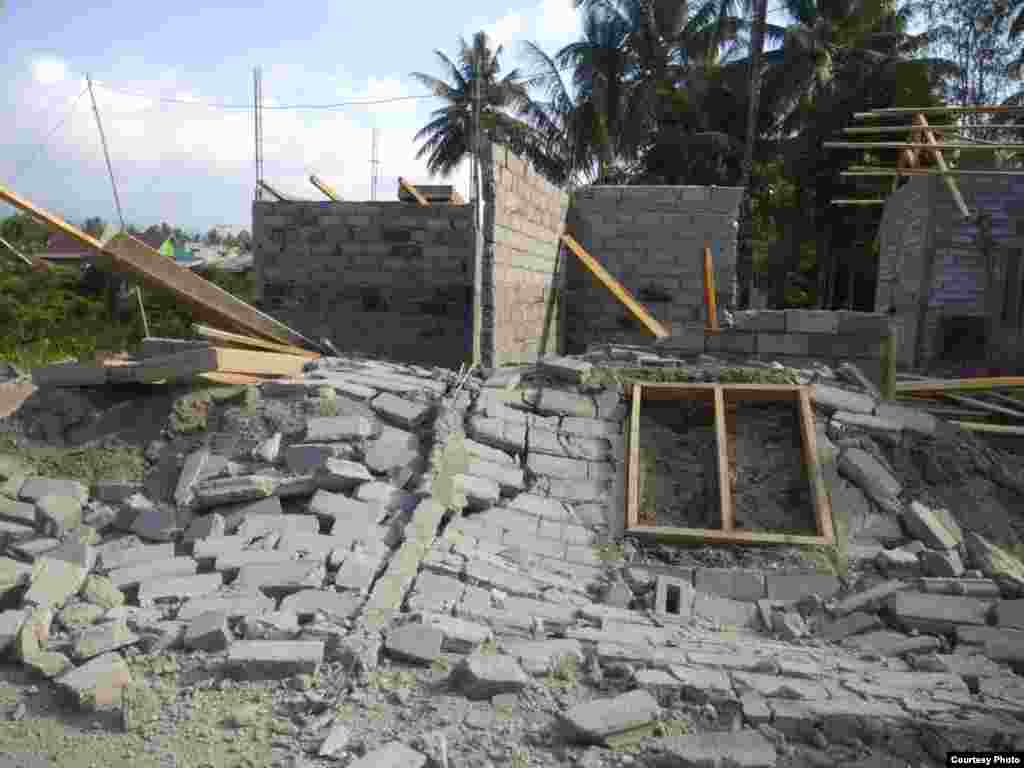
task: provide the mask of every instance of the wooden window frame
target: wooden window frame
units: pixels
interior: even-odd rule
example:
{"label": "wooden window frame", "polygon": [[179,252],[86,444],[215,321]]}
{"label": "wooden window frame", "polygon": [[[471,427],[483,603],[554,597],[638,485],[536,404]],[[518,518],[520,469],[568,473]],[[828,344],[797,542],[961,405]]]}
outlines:
{"label": "wooden window frame", "polygon": [[[818,458],[815,424],[808,387],[798,385],[633,383],[629,419],[625,509],[626,513],[625,533],[664,541],[699,542],[714,544],[753,544],[832,545],[835,539],[829,495]],[[803,463],[809,482],[816,523],[816,535],[806,535],[736,530],[729,469],[728,442],[726,426],[726,404],[733,402],[792,402],[795,406],[800,429]],[[645,400],[702,400],[710,403],[713,409],[717,460],[718,486],[721,529],[686,528],[640,525],[639,520],[640,473],[639,452],[641,403]]]}

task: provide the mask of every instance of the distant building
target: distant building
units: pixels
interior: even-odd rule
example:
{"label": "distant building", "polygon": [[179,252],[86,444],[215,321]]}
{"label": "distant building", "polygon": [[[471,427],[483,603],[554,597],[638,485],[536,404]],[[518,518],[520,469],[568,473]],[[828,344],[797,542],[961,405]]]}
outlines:
{"label": "distant building", "polygon": [[75,263],[80,264],[90,259],[93,251],[74,238],[62,231],[58,231],[51,234],[48,238],[44,250],[35,256],[50,262],[61,263]]}

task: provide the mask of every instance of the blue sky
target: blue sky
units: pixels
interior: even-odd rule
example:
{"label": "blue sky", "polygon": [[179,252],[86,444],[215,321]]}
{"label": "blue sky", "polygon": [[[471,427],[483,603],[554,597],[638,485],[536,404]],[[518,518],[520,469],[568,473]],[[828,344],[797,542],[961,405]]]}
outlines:
{"label": "blue sky", "polygon": [[[521,41],[532,39],[551,52],[575,38],[580,25],[571,0],[457,0],[430,4],[396,0],[271,3],[263,7],[240,3],[181,0],[175,3],[5,0],[0,6],[5,42],[0,61],[5,77],[0,89],[0,103],[7,127],[0,135],[0,180],[22,195],[77,222],[92,214],[116,221],[116,211],[88,95],[80,98],[86,72],[97,82],[96,93],[127,222],[142,226],[161,222],[204,231],[215,224],[249,227],[254,176],[254,142],[251,110],[220,111],[199,105],[162,103],[149,97],[251,104],[253,66],[262,66],[264,104],[325,103],[410,96],[425,93],[407,74],[417,70],[440,76],[432,51],[438,48],[455,55],[458,36],[484,29],[506,46],[505,68],[518,65]],[[413,136],[438,103],[431,98],[327,111],[264,111],[264,177],[284,192],[313,200],[322,197],[306,180],[314,172],[350,200],[369,200],[371,131],[378,127],[382,180],[381,199],[396,199],[397,176],[433,184],[416,152]],[[448,181],[467,191],[464,170]],[[67,121],[38,148],[65,115]]]}

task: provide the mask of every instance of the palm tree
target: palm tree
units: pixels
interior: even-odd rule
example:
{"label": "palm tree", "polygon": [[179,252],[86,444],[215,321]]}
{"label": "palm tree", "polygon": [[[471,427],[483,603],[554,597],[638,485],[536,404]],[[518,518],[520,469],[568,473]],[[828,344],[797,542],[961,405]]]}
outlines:
{"label": "palm tree", "polygon": [[486,33],[481,31],[475,34],[471,45],[461,38],[457,64],[439,49],[435,54],[449,81],[418,72],[410,75],[447,103],[433,112],[430,121],[418,131],[414,140],[423,142],[417,153],[417,158],[427,156],[427,167],[430,173],[448,177],[474,148],[475,119],[474,108],[478,106],[480,132],[483,136],[523,143],[527,128],[513,113],[527,111],[530,100],[519,72],[513,70],[500,79],[502,46],[493,49]]}

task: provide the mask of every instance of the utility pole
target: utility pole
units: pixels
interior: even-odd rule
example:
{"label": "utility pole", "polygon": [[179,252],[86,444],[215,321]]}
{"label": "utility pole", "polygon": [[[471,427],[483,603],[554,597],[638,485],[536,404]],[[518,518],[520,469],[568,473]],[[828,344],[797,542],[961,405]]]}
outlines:
{"label": "utility pole", "polygon": [[371,201],[376,201],[377,197],[379,181],[378,136],[378,129],[373,126],[372,131],[371,160]]}
{"label": "utility pole", "polygon": [[751,40],[747,122],[747,133],[742,165],[741,184],[743,192],[739,219],[737,273],[739,294],[737,298],[739,307],[749,307],[753,282],[753,203],[750,189],[753,173],[753,156],[756,142],[761,80],[761,67],[767,11],[767,0],[753,0],[754,18]]}
{"label": "utility pole", "polygon": [[254,127],[255,149],[255,166],[256,178],[254,199],[258,201],[262,199],[263,164],[262,149],[262,117],[261,113],[262,95],[262,80],[261,69],[258,65],[254,70]]}

